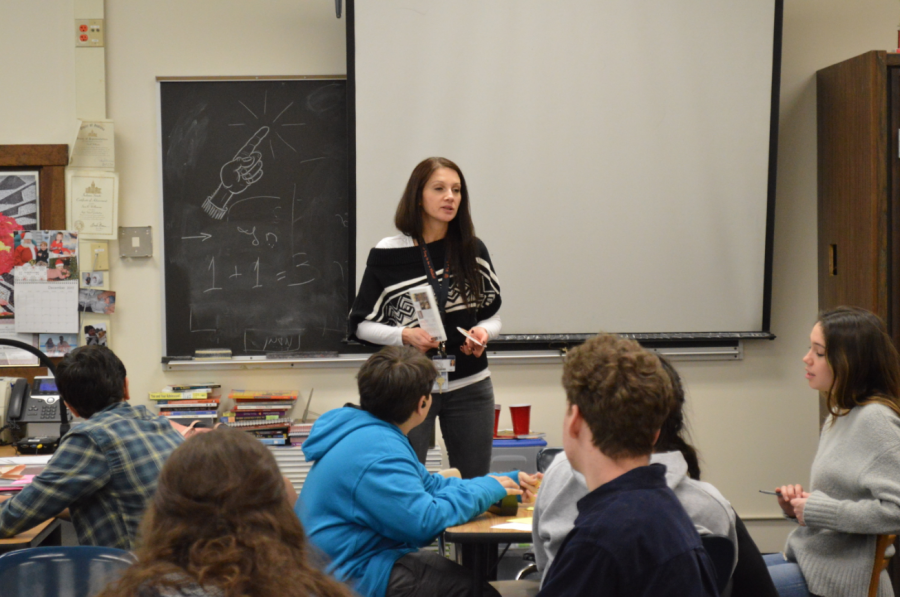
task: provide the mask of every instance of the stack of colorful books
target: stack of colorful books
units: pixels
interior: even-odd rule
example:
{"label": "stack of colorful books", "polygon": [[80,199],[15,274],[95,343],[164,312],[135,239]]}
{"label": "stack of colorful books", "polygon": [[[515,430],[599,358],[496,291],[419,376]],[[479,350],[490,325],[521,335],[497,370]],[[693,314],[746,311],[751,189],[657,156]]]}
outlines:
{"label": "stack of colorful books", "polygon": [[305,440],[309,437],[313,424],[314,423],[293,423],[289,429],[290,446],[301,446]]}
{"label": "stack of colorful books", "polygon": [[215,424],[221,395],[220,386],[216,384],[204,383],[206,384],[188,384],[167,386],[160,392],[151,392],[148,397],[158,405],[160,415],[169,418],[182,425],[190,425],[194,420],[211,427]]}
{"label": "stack of colorful books", "polygon": [[281,392],[234,390],[228,396],[235,403],[229,412],[223,413],[220,421],[231,427],[250,432],[266,444],[271,445],[289,445],[288,432],[292,422],[290,414],[299,394],[295,391]]}

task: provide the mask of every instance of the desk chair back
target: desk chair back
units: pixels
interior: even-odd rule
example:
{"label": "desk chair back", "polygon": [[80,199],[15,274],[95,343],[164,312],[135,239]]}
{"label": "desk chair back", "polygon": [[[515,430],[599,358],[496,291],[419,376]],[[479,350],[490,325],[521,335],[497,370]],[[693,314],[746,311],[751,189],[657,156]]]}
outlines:
{"label": "desk chair back", "polygon": [[881,573],[889,563],[890,557],[885,557],[885,553],[887,549],[896,539],[898,535],[878,535],[876,545],[875,556],[873,568],[868,591],[868,597],[876,597],[878,590]]}
{"label": "desk chair back", "polygon": [[108,583],[117,580],[124,570],[136,561],[133,555],[125,551],[112,548],[85,546],[69,547],[41,547],[16,551],[0,556],[0,593],[5,597],[93,597],[106,587]]}
{"label": "desk chair back", "polygon": [[735,549],[734,545],[729,538],[723,535],[709,534],[711,535],[701,535],[703,546],[709,556],[715,570],[717,578],[716,582],[719,593],[724,591],[730,579],[735,553]]}
{"label": "desk chair back", "polygon": [[559,453],[563,451],[563,448],[544,448],[538,452],[536,465],[537,471],[543,473],[549,467],[553,460]]}

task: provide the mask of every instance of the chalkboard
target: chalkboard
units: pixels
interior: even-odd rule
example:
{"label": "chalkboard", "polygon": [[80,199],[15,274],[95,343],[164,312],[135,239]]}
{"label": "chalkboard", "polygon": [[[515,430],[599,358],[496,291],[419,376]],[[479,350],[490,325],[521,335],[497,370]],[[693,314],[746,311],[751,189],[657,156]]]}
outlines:
{"label": "chalkboard", "polygon": [[348,185],[348,137],[345,79],[290,79],[286,80],[248,80],[160,81],[165,299],[165,356],[189,356],[197,349],[229,348],[233,355],[258,356],[274,353],[337,351],[345,334],[352,274],[348,260],[351,230]]}

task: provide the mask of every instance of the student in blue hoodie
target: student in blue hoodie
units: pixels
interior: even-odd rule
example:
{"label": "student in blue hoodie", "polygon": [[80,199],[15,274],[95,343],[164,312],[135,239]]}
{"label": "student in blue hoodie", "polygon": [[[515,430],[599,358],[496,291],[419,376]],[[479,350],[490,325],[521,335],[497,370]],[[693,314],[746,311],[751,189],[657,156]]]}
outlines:
{"label": "student in blue hoodie", "polygon": [[[432,552],[420,552],[417,548],[430,544],[445,528],[466,522],[506,495],[523,495],[527,501],[536,491],[534,477],[523,473],[513,474],[522,484],[522,488],[508,476],[488,476],[465,480],[427,473],[406,437],[409,431],[426,419],[431,405],[431,388],[437,373],[430,359],[414,348],[389,346],[370,357],[357,374],[361,409],[351,405],[330,411],[318,419],[302,448],[307,459],[314,462],[295,508],[311,541],[330,558],[329,571],[365,597],[428,596],[464,596],[473,593],[471,574],[459,565]],[[499,595],[486,583],[483,594],[490,596]]]}

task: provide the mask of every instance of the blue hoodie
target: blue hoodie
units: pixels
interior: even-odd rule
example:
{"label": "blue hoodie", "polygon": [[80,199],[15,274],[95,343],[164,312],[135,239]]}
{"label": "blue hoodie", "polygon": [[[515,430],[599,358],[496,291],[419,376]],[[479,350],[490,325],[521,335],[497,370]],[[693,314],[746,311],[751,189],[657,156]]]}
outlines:
{"label": "blue hoodie", "polygon": [[407,438],[398,427],[357,408],[346,407],[328,411],[318,419],[302,448],[307,460],[314,462],[295,507],[310,540],[330,558],[329,573],[350,584],[364,597],[381,597],[385,595],[392,567],[400,557],[432,542],[445,528],[466,522],[506,495],[506,490],[497,480],[487,477],[465,480],[430,474],[418,460]]}

